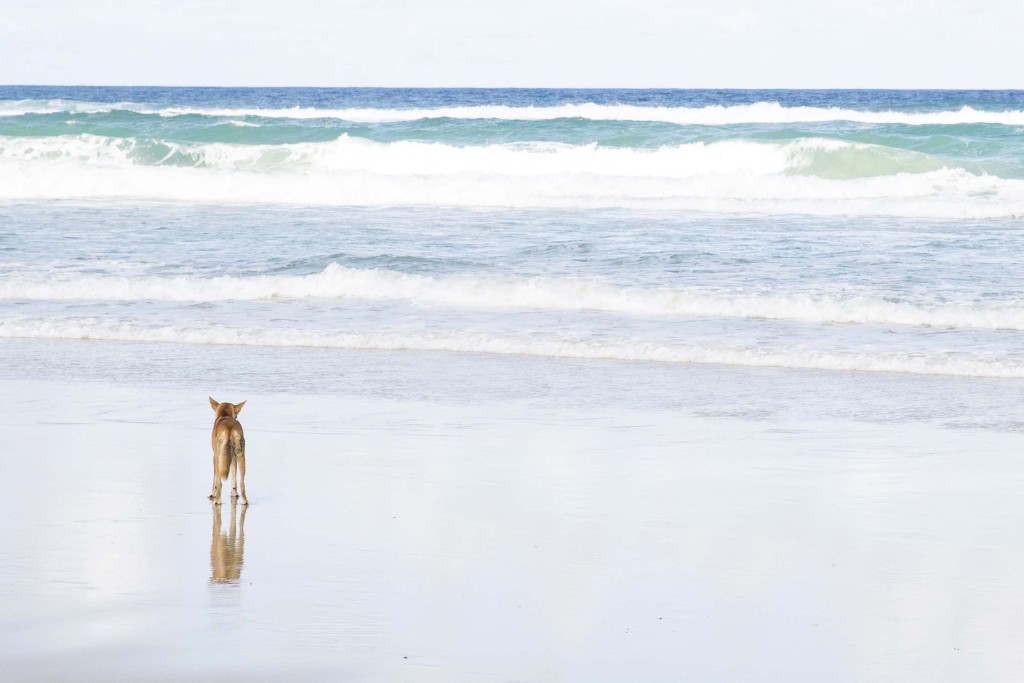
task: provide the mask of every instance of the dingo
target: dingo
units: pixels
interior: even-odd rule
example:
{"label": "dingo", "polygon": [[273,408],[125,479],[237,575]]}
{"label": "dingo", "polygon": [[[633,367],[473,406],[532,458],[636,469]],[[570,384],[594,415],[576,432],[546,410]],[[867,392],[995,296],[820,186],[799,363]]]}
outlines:
{"label": "dingo", "polygon": [[221,490],[223,481],[227,479],[230,470],[232,476],[232,501],[239,497],[239,480],[241,487],[241,503],[248,506],[244,482],[245,472],[245,440],[241,424],[235,419],[246,401],[239,404],[219,403],[211,397],[209,401],[216,414],[212,433],[213,461],[214,473],[212,490],[209,497],[217,505],[221,505]]}

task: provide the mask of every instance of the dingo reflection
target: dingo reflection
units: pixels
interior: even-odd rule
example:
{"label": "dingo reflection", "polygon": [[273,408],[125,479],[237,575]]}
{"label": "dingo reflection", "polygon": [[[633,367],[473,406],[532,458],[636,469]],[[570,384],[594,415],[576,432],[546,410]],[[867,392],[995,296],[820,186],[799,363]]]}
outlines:
{"label": "dingo reflection", "polygon": [[213,505],[213,527],[210,553],[211,573],[210,584],[235,584],[239,581],[244,560],[244,526],[247,507],[242,505],[240,516],[236,517],[237,505],[233,502],[231,506],[230,528],[227,534],[221,531],[221,505]]}

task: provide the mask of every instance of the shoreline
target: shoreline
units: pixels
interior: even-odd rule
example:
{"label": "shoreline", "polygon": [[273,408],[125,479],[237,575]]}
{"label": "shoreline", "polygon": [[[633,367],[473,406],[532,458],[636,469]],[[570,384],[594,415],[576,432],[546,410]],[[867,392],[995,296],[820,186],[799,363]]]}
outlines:
{"label": "shoreline", "polygon": [[1018,379],[920,374],[674,363],[609,359],[589,359],[438,351],[235,346],[92,340],[29,340],[0,338],[0,381],[19,382],[89,383],[107,387],[148,387],[155,391],[333,396],[357,400],[396,399],[461,405],[509,401],[540,405],[677,411],[691,416],[790,421],[813,420],[944,426],[952,428],[1024,434],[1024,424],[1015,408],[1024,404],[1024,383]]}

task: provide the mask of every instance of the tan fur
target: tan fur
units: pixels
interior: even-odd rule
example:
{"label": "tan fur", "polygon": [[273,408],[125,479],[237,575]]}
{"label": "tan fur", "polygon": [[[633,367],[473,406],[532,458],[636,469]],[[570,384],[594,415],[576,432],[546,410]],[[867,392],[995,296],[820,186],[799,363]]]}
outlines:
{"label": "tan fur", "polygon": [[248,505],[244,482],[245,472],[245,441],[242,427],[236,418],[246,401],[239,404],[219,403],[211,397],[209,401],[215,413],[215,419],[212,434],[213,460],[214,473],[212,490],[209,497],[217,505],[221,505],[221,491],[223,482],[231,473],[232,479],[232,490],[231,497],[233,502],[240,496],[243,505]]}
{"label": "tan fur", "polygon": [[236,524],[236,513],[237,505],[232,503],[229,534],[221,532],[221,506],[213,505],[213,529],[210,554],[211,570],[210,582],[216,584],[230,584],[237,583],[240,578],[244,557],[244,526],[247,507],[242,507],[240,517]]}

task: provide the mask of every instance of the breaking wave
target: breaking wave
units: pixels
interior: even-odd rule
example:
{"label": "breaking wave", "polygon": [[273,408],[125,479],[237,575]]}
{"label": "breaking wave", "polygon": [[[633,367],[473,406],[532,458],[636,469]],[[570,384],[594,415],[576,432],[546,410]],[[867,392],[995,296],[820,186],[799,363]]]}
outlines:
{"label": "breaking wave", "polygon": [[410,141],[383,143],[345,136],[331,142],[266,145],[179,143],[81,134],[38,138],[0,137],[0,199],[126,199],[226,203],[284,203],[371,206],[387,205],[549,208],[645,208],[721,212],[843,214],[962,217],[1010,217],[1024,215],[1024,181],[947,166],[941,159],[922,153],[876,145],[812,138],[783,142],[725,141],[640,149],[554,143],[526,143],[461,146]]}

